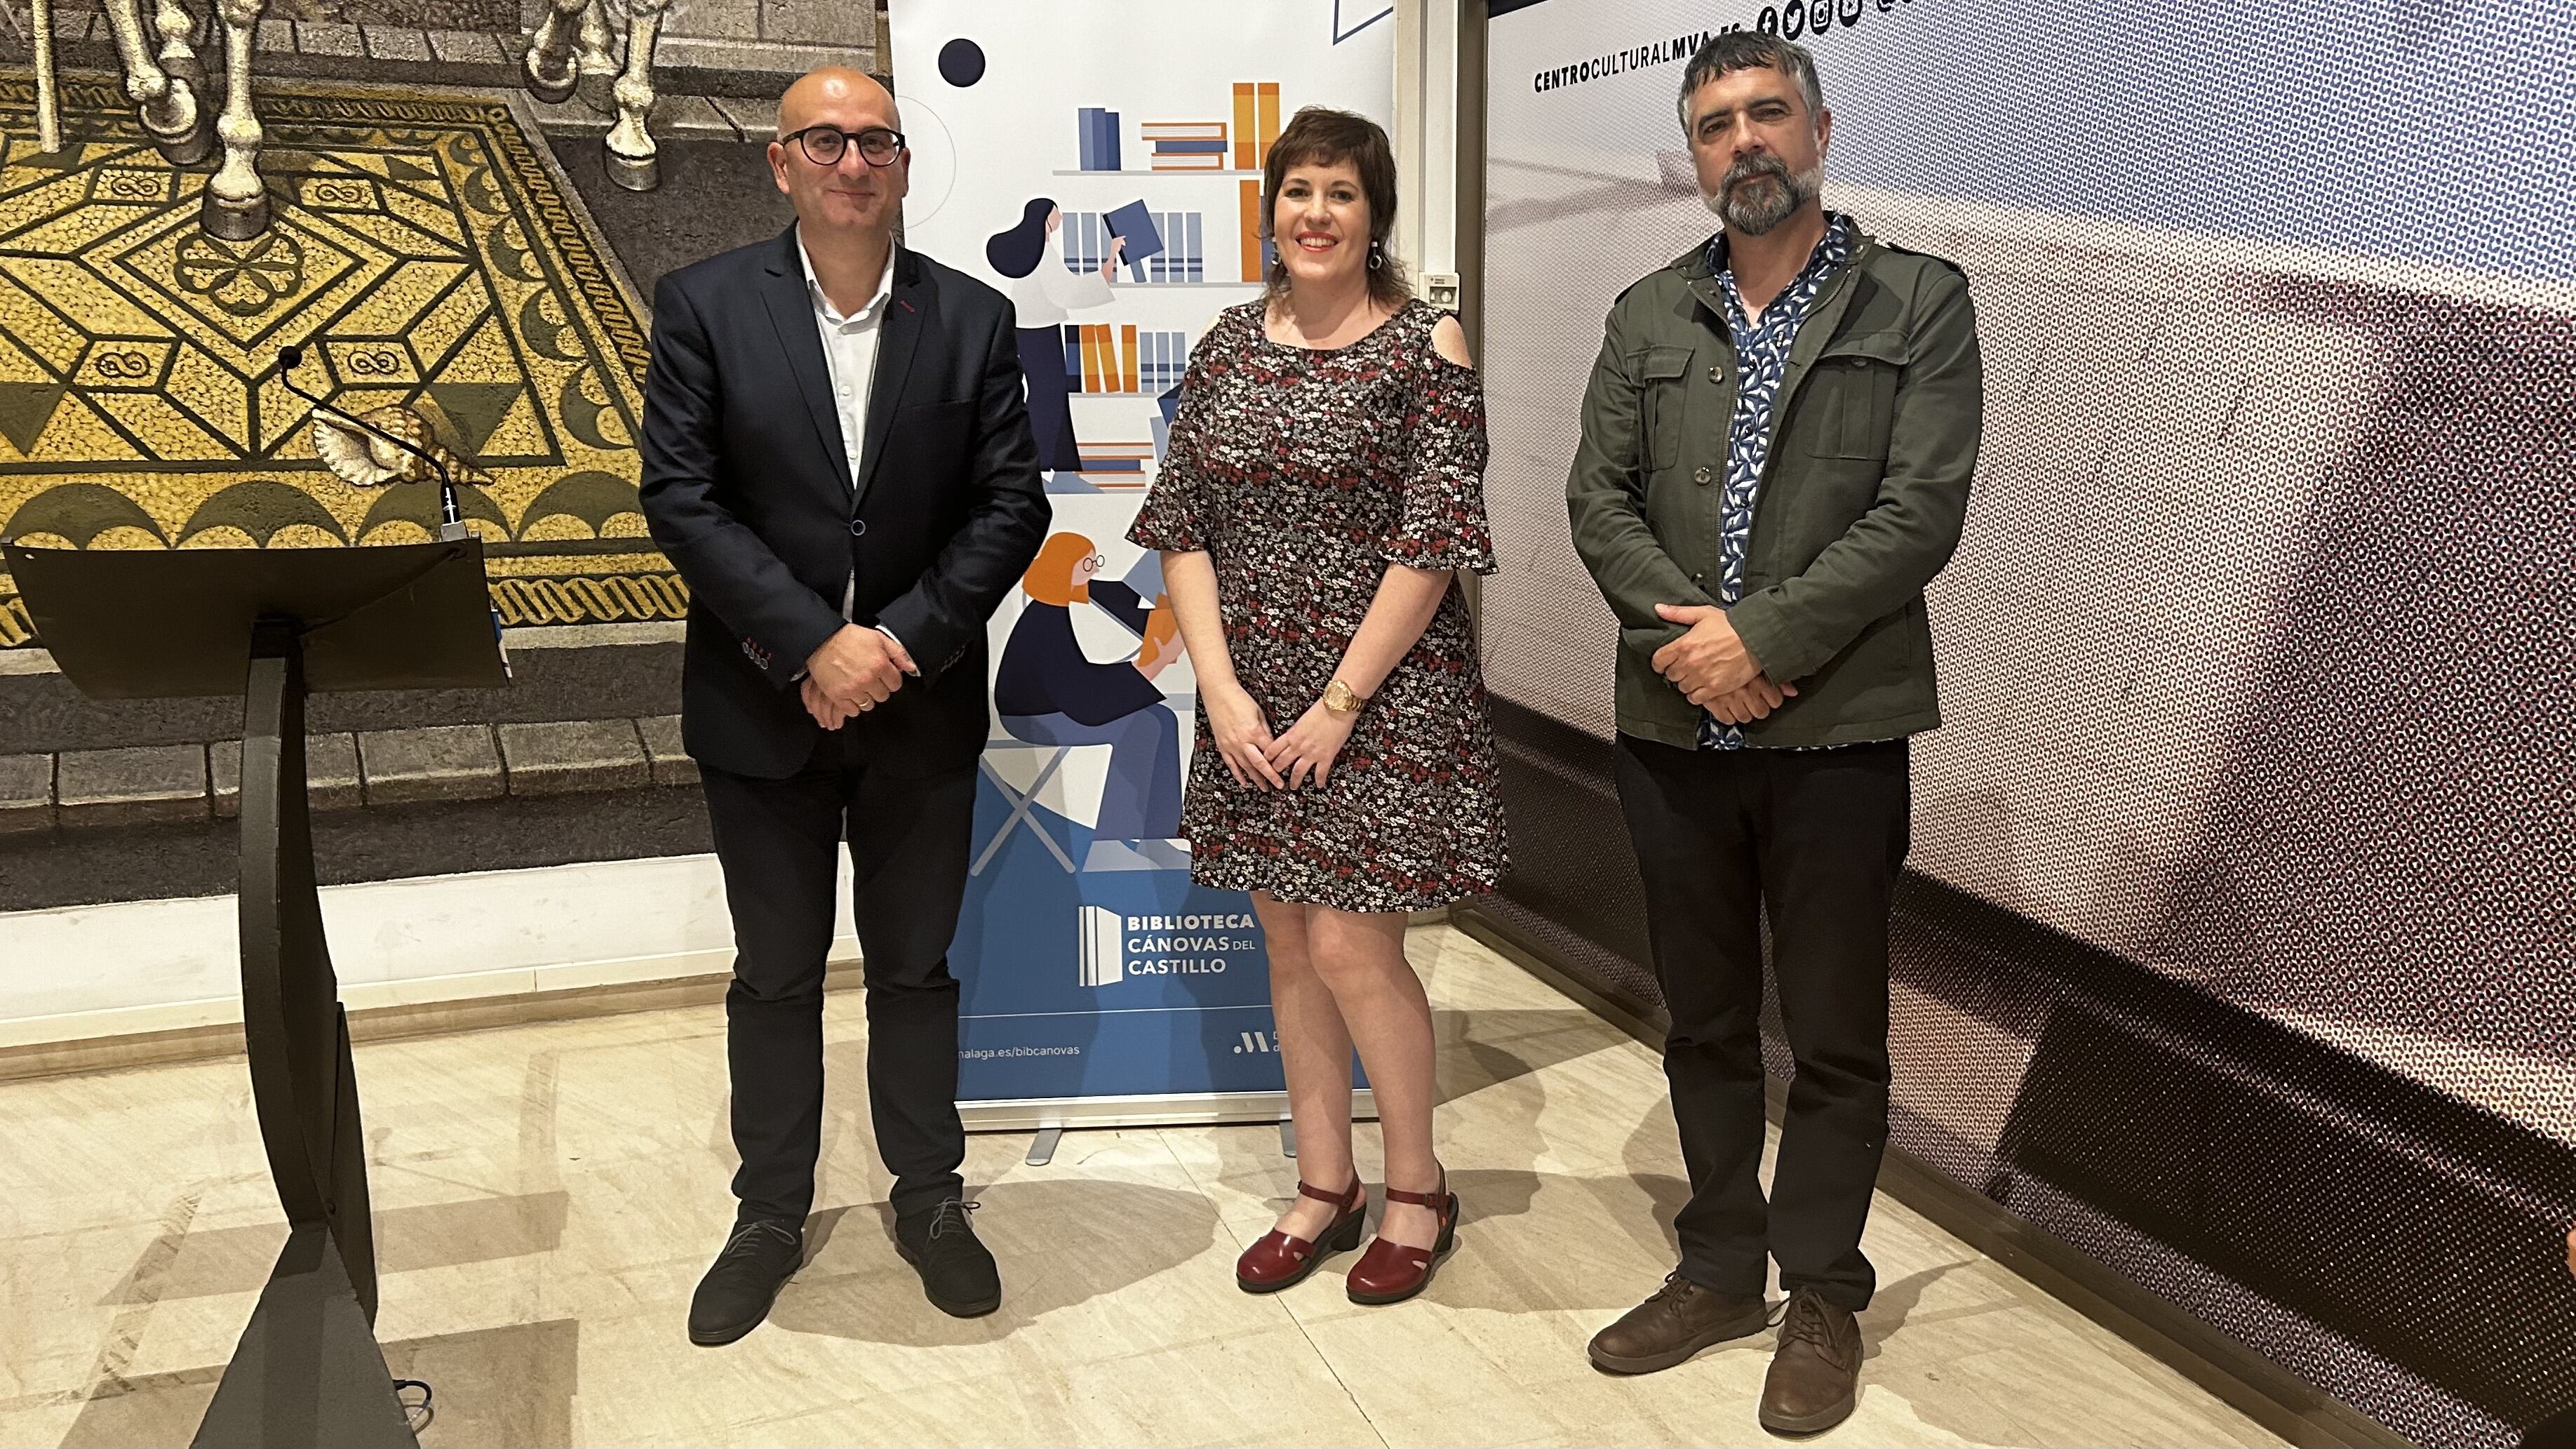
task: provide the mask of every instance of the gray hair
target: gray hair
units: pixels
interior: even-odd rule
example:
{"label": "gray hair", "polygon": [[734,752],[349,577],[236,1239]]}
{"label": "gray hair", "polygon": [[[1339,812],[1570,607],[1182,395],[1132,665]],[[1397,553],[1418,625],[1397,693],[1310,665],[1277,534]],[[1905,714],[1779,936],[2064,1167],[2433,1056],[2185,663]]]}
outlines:
{"label": "gray hair", "polygon": [[1691,101],[1697,90],[1712,80],[1742,70],[1760,68],[1777,70],[1798,84],[1812,123],[1824,107],[1813,56],[1802,46],[1761,31],[1729,31],[1716,34],[1695,53],[1684,70],[1678,106],[1679,116],[1686,135],[1692,126]]}

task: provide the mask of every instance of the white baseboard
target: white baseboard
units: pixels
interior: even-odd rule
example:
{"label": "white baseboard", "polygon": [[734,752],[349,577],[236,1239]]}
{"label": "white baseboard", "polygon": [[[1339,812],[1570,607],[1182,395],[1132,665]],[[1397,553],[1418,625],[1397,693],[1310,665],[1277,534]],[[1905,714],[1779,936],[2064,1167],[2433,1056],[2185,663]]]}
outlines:
{"label": "white baseboard", "polygon": [[[323,889],[322,906],[342,1001],[353,1011],[704,977],[729,973],[733,948],[719,870],[710,854],[363,883]],[[239,1024],[238,902],[223,896],[85,906],[0,914],[0,1049]],[[845,859],[832,960],[856,959]]]}

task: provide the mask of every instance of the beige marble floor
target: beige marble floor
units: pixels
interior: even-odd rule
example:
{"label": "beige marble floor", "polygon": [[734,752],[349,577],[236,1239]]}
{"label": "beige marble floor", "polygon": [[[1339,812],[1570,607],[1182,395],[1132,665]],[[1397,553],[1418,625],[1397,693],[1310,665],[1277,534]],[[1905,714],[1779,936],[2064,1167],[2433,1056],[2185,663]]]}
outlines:
{"label": "beige marble floor", "polygon": [[[1009,1291],[998,1315],[964,1323],[932,1311],[890,1246],[867,1130],[856,997],[834,997],[822,1213],[809,1262],[759,1332],[722,1351],[691,1348],[681,1331],[687,1295],[729,1220],[720,1009],[687,1009],[359,1047],[383,1271],[380,1334],[396,1372],[437,1385],[426,1445],[717,1444],[1750,1444],[1767,1344],[1726,1347],[1662,1375],[1618,1380],[1587,1367],[1584,1339],[1660,1280],[1673,1255],[1663,1222],[1684,1191],[1656,1057],[1461,935],[1425,927],[1409,943],[1440,1013],[1443,1153],[1466,1205],[1461,1247],[1425,1298],[1387,1309],[1351,1306],[1333,1269],[1277,1297],[1242,1295],[1228,1269],[1295,1182],[1271,1128],[1178,1128],[1069,1133],[1051,1166],[1024,1166],[1025,1136],[977,1136],[966,1167]],[[284,1237],[238,1059],[0,1086],[0,1446],[171,1444],[188,1439]],[[1820,1443],[1890,1445],[2273,1444],[2261,1428],[1884,1197],[1867,1236],[1884,1286],[1863,1322],[1873,1344],[1857,1414]]]}

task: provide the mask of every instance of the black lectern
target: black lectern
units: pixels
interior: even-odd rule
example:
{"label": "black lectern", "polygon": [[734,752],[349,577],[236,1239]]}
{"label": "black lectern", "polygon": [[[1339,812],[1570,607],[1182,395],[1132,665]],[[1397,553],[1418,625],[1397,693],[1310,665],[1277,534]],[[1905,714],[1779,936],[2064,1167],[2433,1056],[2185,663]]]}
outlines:
{"label": "black lectern", "polygon": [[501,686],[508,679],[489,610],[480,541],[471,539],[414,545],[326,549],[91,551],[5,547],[5,559],[42,641],[72,684],[97,699],[244,694],[240,829],[240,950],[248,1058],[263,1141],[292,1233],[194,1440],[197,1445],[415,1445],[372,1330],[378,1296],[363,1142],[348,1033],[319,908],[306,787],[305,698],[312,691]]}

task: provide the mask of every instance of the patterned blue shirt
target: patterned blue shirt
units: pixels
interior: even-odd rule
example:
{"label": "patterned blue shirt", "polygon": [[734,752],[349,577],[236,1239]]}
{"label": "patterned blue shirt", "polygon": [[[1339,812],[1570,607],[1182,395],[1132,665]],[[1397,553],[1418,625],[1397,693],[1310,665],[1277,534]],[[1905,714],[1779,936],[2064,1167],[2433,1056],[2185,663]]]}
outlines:
{"label": "patterned blue shirt", "polygon": [[[1850,257],[1858,233],[1848,215],[1829,212],[1827,229],[1803,271],[1766,307],[1758,321],[1749,319],[1732,267],[1718,269],[1714,279],[1726,298],[1726,315],[1737,357],[1737,388],[1730,426],[1722,502],[1720,576],[1714,597],[1721,607],[1731,607],[1741,600],[1745,558],[1774,426],[1775,407],[1790,351],[1812,305],[1831,276]],[[1740,749],[1747,745],[1742,729],[1703,712],[1698,741],[1702,749]],[[1720,266],[1722,232],[1710,242],[1712,268]]]}

